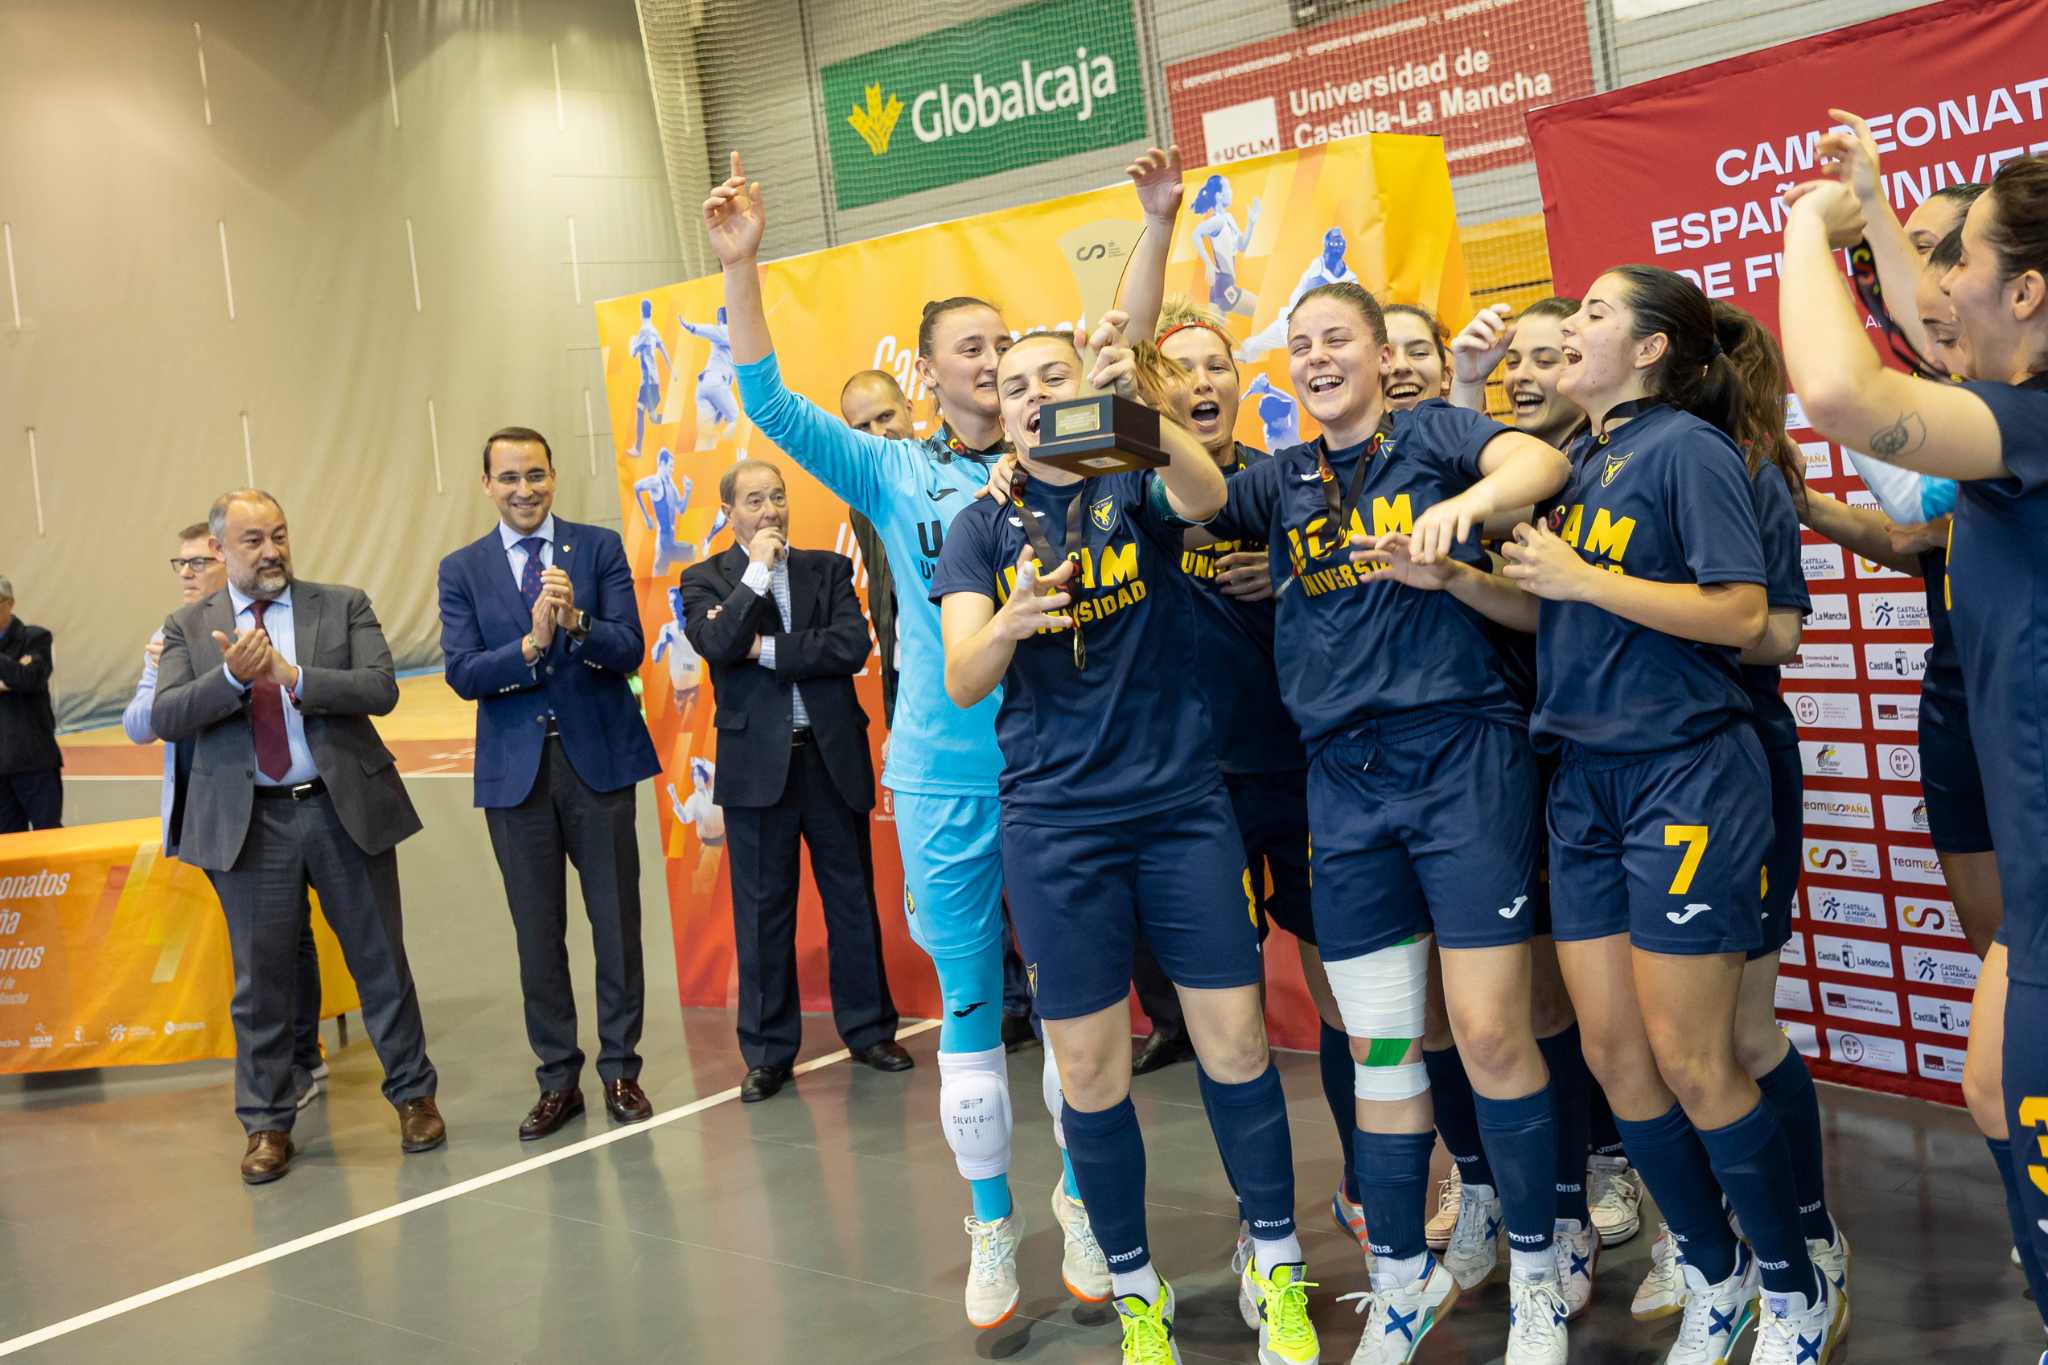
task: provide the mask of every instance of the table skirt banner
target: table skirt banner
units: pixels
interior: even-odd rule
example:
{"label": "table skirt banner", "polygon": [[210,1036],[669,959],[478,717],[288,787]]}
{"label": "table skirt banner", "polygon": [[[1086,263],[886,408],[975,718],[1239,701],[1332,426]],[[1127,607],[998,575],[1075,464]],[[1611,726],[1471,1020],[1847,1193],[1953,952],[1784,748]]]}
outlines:
{"label": "table skirt banner", "polygon": [[[204,872],[160,853],[158,820],[148,818],[0,837],[0,1074],[231,1058],[236,1046],[230,1013],[233,973],[225,919]],[[315,900],[312,920],[321,961],[323,1018],[360,1008],[357,990]]]}

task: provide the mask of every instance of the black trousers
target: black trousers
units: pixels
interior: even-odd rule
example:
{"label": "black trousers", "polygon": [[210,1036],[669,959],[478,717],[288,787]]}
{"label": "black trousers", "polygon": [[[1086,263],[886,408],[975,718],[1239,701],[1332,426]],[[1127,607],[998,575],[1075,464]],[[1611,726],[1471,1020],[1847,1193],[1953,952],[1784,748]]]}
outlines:
{"label": "black trousers", "polygon": [[301,996],[300,967],[308,885],[318,896],[359,991],[364,1026],[386,1072],[382,1092],[392,1104],[435,1094],[438,1077],[425,1051],[423,1024],[403,944],[401,899],[395,850],[368,856],[351,840],[325,793],[302,800],[260,798],[254,801],[247,839],[232,870],[208,872],[227,919],[235,977],[232,1015],[236,1036],[236,1110],[247,1132],[291,1130],[295,1117],[293,1063]]}
{"label": "black trousers", "polygon": [[789,1065],[798,1053],[801,1035],[796,942],[800,841],[807,847],[826,922],[830,993],[837,1032],[849,1048],[858,1049],[894,1038],[899,1018],[888,988],[873,881],[872,854],[868,816],[851,808],[836,789],[816,747],[806,744],[792,751],[788,783],[775,806],[725,809],[738,973],[738,1035],[743,1058],[749,1067]]}
{"label": "black trousers", "polygon": [[533,788],[518,806],[485,810],[486,819],[514,923],[527,1034],[539,1062],[535,1075],[543,1091],[576,1087],[585,1058],[577,1043],[577,1011],[567,954],[566,862],[576,868],[590,925],[595,959],[599,1046],[597,1069],[601,1082],[639,1078],[642,1062],[636,1049],[643,1030],[645,993],[634,785],[603,793],[590,788],[575,771],[558,737],[548,738]]}
{"label": "black trousers", "polygon": [[0,775],[0,835],[61,827],[63,793],[60,769],[52,769]]}

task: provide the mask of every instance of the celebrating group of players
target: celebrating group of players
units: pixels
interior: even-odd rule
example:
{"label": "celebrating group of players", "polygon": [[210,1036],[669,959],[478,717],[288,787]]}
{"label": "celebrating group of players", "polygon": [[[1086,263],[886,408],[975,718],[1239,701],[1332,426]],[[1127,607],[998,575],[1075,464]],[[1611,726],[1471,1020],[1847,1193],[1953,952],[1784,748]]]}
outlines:
{"label": "celebrating group of players", "polygon": [[[1160,296],[1182,188],[1177,154],[1153,151],[1129,168],[1147,221],[1118,304],[1091,337],[1011,331],[993,305],[961,296],[926,306],[916,362],[943,421],[927,439],[887,439],[845,426],[781,383],[756,271],[764,209],[739,164],[706,202],[744,411],[765,436],[876,525],[902,591],[899,698],[885,782],[895,793],[910,928],[939,973],[941,1119],[972,1197],[965,1310],[983,1328],[1015,1312],[1022,1219],[1006,1183],[1013,1119],[997,1019],[1006,892],[1046,1033],[1045,1099],[1066,1167],[1050,1198],[1073,1296],[1116,1305],[1125,1362],[1177,1361],[1174,1297],[1146,1243],[1144,1146],[1131,1100],[1126,991],[1140,934],[1181,994],[1203,1100],[1241,1214],[1233,1267],[1264,1365],[1320,1360],[1295,1210],[1290,1129],[1263,1025],[1261,944],[1267,915],[1294,934],[1322,1023],[1322,1074],[1345,1164],[1332,1212],[1371,1262],[1356,1363],[1401,1363],[1509,1246],[1508,1365],[1565,1361],[1568,1322],[1588,1306],[1599,1247],[1634,1233],[1640,1180],[1666,1222],[1634,1315],[1680,1318],[1672,1365],[1722,1363],[1753,1327],[1757,1363],[1828,1365],[1848,1327],[1849,1242],[1827,1212],[1814,1084],[1772,1017],[1777,954],[1788,938],[1803,819],[1796,731],[1777,689],[1809,606],[1800,567],[1800,520],[1865,554],[1926,569],[1938,622],[1924,719],[1930,819],[1975,932],[2013,907],[1986,959],[1969,1050],[1971,1107],[2001,1165],[2021,1261],[2037,1291],[2047,1180],[2017,1177],[2008,1136],[2047,1092],[2048,1057],[2003,1044],[2047,1023],[2048,740],[2036,691],[2048,660],[2037,538],[2048,522],[2048,262],[2048,158],[2013,160],[1989,187],[1952,188],[1899,225],[1882,199],[1871,142],[1844,114],[1820,146],[1831,175],[1788,194],[1782,354],[1767,330],[1668,270],[1617,265],[1573,298],[1480,313],[1447,348],[1434,318],[1345,282],[1307,289],[1285,318],[1292,389],[1323,435],[1272,454],[1236,442],[1240,379],[1222,315]],[[1165,465],[1089,479],[1037,461],[1043,405],[1110,389],[1160,409]],[[1787,377],[1815,431],[1880,457],[1890,518],[1809,492],[1785,430]],[[1927,353],[1916,377],[1882,366],[1834,254],[1867,238],[1859,282],[1901,354]],[[1459,1170],[1434,1255],[1426,1228],[1429,1159],[1439,1131]],[[1503,361],[1512,427],[1484,415],[1485,382]]]}

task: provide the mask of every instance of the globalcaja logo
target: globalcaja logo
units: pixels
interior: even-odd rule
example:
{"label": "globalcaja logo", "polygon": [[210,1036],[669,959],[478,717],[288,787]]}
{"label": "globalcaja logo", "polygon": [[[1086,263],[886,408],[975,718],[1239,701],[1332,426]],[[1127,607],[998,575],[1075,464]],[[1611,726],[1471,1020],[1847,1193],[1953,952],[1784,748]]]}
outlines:
{"label": "globalcaja logo", "polygon": [[903,107],[899,98],[891,92],[884,104],[880,85],[871,84],[865,87],[865,104],[854,106],[847,120],[874,156],[885,156]]}

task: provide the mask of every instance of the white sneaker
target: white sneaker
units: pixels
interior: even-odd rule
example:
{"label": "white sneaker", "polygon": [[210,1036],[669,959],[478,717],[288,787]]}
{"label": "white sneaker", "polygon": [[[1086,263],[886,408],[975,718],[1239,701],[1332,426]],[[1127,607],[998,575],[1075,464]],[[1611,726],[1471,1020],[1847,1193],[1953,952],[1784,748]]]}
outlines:
{"label": "white sneaker", "polygon": [[309,1076],[303,1089],[296,1093],[294,1100],[296,1110],[305,1110],[322,1092],[322,1085],[317,1077]]}
{"label": "white sneaker", "polygon": [[1447,1248],[1458,1220],[1461,1204],[1462,1180],[1458,1168],[1454,1163],[1449,1177],[1440,1182],[1438,1192],[1439,1201],[1436,1213],[1425,1224],[1425,1244],[1431,1250],[1441,1253]]}
{"label": "white sneaker", "polygon": [[1557,1272],[1559,1293],[1565,1304],[1567,1318],[1575,1319],[1585,1311],[1593,1295],[1595,1269],[1602,1243],[1594,1229],[1580,1225],[1576,1220],[1558,1220],[1554,1225],[1553,1251]]}
{"label": "white sneaker", "polygon": [[1624,1158],[1596,1156],[1589,1158],[1586,1190],[1592,1223],[1604,1248],[1624,1244],[1638,1234],[1641,1224],[1640,1204],[1644,1196],[1640,1179]]}
{"label": "white sneaker", "polygon": [[1491,1187],[1476,1185],[1462,1188],[1456,1221],[1443,1254],[1444,1263],[1456,1280],[1461,1291],[1470,1291],[1485,1283],[1493,1274],[1499,1264],[1499,1237],[1503,1224],[1500,1199]]}
{"label": "white sneaker", "polygon": [[1819,1272],[1829,1280],[1830,1288],[1839,1300],[1836,1335],[1838,1339],[1847,1337],[1852,1306],[1847,1284],[1851,1251],[1844,1232],[1837,1224],[1834,1229],[1835,1239],[1832,1245],[1811,1239],[1807,1241],[1809,1257]]}
{"label": "white sneaker", "polygon": [[1817,1276],[1816,1294],[1811,1302],[1805,1294],[1763,1294],[1763,1315],[1750,1365],[1827,1365],[1842,1337],[1842,1315],[1847,1303],[1823,1276]]}
{"label": "white sneaker", "polygon": [[1056,1221],[1063,1231],[1064,1243],[1062,1277],[1069,1294],[1091,1305],[1106,1302],[1112,1294],[1112,1280],[1104,1254],[1095,1238],[1085,1209],[1081,1202],[1068,1196],[1063,1182],[1055,1184],[1051,1197],[1051,1207]]}
{"label": "white sneaker", "polygon": [[1015,1312],[1021,1298],[1016,1262],[1022,1232],[1020,1215],[1014,1211],[1009,1217],[985,1223],[969,1215],[963,1222],[972,1247],[965,1293],[965,1309],[971,1325],[984,1330],[999,1326]]}
{"label": "white sneaker", "polygon": [[1738,1245],[1737,1267],[1723,1283],[1709,1285],[1700,1270],[1680,1260],[1680,1267],[1687,1289],[1682,1320],[1676,1343],[1665,1359],[1667,1365],[1726,1365],[1742,1335],[1755,1323],[1758,1274],[1755,1260],[1746,1245]]}
{"label": "white sneaker", "polygon": [[1631,1308],[1632,1315],[1637,1321],[1649,1322],[1661,1320],[1683,1312],[1686,1299],[1686,1283],[1680,1270],[1676,1242],[1671,1236],[1667,1225],[1660,1224],[1660,1232],[1651,1249],[1650,1269],[1635,1293]]}
{"label": "white sneaker", "polygon": [[1568,1357],[1565,1302],[1556,1278],[1524,1279],[1517,1273],[1510,1273],[1510,1331],[1503,1365],[1564,1365]]}
{"label": "white sneaker", "polygon": [[1242,1319],[1248,1328],[1256,1330],[1261,1326],[1258,1305],[1244,1272],[1254,1261],[1254,1250],[1248,1222],[1240,1219],[1231,1264],[1232,1273],[1239,1286],[1238,1305]]}
{"label": "white sneaker", "polygon": [[1433,1255],[1425,1257],[1421,1274],[1411,1283],[1386,1292],[1368,1291],[1339,1296],[1338,1302],[1358,1300],[1355,1312],[1365,1315],[1367,1320],[1351,1365],[1403,1365],[1412,1360],[1424,1337],[1448,1313],[1459,1294],[1458,1282]]}

